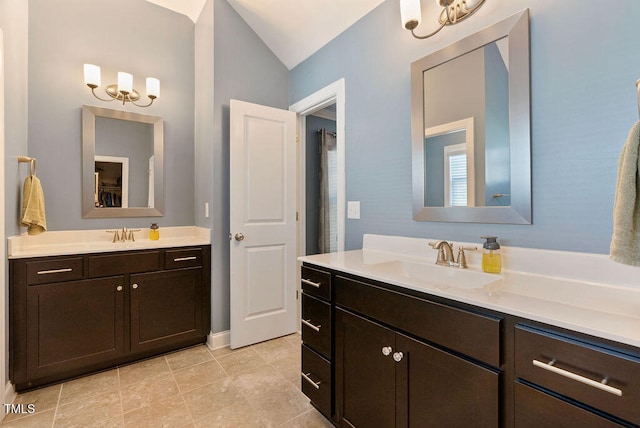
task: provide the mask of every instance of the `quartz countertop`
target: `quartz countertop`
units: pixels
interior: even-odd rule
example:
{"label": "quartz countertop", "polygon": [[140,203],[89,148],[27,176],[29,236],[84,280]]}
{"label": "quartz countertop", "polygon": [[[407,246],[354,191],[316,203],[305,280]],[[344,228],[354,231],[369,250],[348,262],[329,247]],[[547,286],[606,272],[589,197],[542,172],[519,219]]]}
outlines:
{"label": "quartz countertop", "polygon": [[95,230],[61,231],[50,231],[37,235],[31,236],[25,234],[8,238],[8,258],[11,259],[63,255],[95,253],[161,248],[207,245],[211,244],[210,229],[194,226],[160,227],[160,239],[153,241],[149,239],[149,228],[140,228],[139,232],[134,232],[135,241],[113,242],[113,233],[107,233],[105,229]]}
{"label": "quartz countertop", "polygon": [[[613,271],[620,269],[624,272],[611,272],[612,283],[588,281],[582,278],[551,276],[533,272],[505,270],[499,274],[489,274],[482,272],[478,264],[473,263],[460,275],[457,268],[434,265],[436,251],[425,250],[423,255],[415,249],[427,247],[426,241],[418,245],[414,242],[402,251],[384,251],[381,244],[367,246],[365,237],[365,245],[359,250],[300,257],[300,261],[417,291],[560,327],[630,345],[640,347],[640,288],[637,277],[640,271],[614,265],[609,268]],[[560,252],[554,252],[553,259],[560,263],[571,264],[574,271],[582,263],[594,265],[594,258],[589,254],[567,253],[565,260]],[[605,256],[598,255],[595,260],[603,266],[610,266]],[[442,278],[453,274],[451,283],[459,284],[450,286]],[[518,251],[507,252],[516,259]],[[517,261],[512,261],[512,265],[523,265]],[[479,261],[479,254],[470,257]]]}

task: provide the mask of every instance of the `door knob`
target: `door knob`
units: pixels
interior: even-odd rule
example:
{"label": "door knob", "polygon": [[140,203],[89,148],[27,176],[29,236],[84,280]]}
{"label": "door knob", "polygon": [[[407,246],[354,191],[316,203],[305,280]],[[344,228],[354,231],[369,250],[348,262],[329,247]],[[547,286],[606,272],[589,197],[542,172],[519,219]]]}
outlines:
{"label": "door knob", "polygon": [[397,352],[393,354],[393,357],[394,361],[399,362],[403,359],[403,353],[401,352]]}
{"label": "door knob", "polygon": [[236,233],[235,236],[234,235],[236,241],[240,241],[244,240],[245,237],[244,236],[242,233]]}
{"label": "door knob", "polygon": [[390,346],[386,346],[382,348],[382,354],[385,356],[391,355],[392,349]]}

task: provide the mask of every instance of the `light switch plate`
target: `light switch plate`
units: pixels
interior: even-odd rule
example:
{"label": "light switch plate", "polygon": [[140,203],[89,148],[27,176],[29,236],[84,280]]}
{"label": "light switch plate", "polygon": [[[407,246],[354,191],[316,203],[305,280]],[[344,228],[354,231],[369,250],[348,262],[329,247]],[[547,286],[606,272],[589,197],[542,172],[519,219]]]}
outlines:
{"label": "light switch plate", "polygon": [[347,218],[350,219],[360,219],[360,201],[348,201],[347,206]]}

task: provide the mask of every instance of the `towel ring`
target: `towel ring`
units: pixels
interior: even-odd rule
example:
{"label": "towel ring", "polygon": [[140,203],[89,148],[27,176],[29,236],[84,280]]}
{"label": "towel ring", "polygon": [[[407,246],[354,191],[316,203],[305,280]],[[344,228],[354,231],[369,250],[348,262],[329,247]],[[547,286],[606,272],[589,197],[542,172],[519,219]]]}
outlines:
{"label": "towel ring", "polygon": [[18,156],[18,162],[20,163],[24,163],[29,162],[30,164],[30,175],[35,177],[36,173],[36,158],[33,158],[25,156]]}

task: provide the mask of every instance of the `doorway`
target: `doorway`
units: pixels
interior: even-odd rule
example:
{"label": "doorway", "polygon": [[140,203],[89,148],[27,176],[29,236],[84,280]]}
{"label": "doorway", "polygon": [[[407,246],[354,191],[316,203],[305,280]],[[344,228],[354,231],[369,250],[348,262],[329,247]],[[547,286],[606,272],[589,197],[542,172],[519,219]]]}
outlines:
{"label": "doorway", "polygon": [[330,133],[335,133],[335,150],[333,154],[335,158],[335,174],[333,174],[335,186],[334,197],[335,223],[334,228],[335,243],[333,249],[344,252],[345,246],[346,191],[345,168],[345,79],[343,78],[321,89],[291,106],[289,110],[297,113],[297,130],[299,139],[298,208],[299,217],[298,226],[298,256],[310,255],[315,246],[311,243],[307,243],[308,239],[314,239],[313,229],[317,229],[318,222],[310,211],[317,210],[311,202],[314,194],[307,196],[307,181],[318,181],[317,177],[307,177],[307,162],[317,156],[318,146],[318,130],[323,128],[316,119],[328,119],[327,124],[333,121],[335,125],[335,130],[329,130],[325,127]]}

